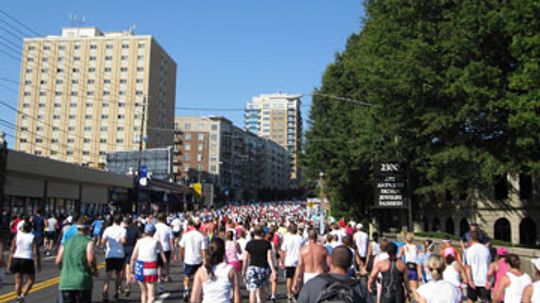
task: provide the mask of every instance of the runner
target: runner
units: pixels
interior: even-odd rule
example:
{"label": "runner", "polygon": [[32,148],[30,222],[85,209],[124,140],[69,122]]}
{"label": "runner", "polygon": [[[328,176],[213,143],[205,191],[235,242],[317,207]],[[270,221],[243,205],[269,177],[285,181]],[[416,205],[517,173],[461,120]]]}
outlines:
{"label": "runner", "polygon": [[52,213],[47,220],[45,222],[45,239],[46,255],[49,256],[54,249],[55,240],[57,236],[57,232],[56,232],[58,221]]}
{"label": "runner", "polygon": [[144,227],[144,234],[142,238],[138,240],[133,250],[130,262],[131,266],[130,268],[132,281],[137,281],[141,290],[141,303],[153,303],[156,295],[156,283],[158,280],[158,258],[161,258],[163,262],[166,262],[166,257],[160,247],[160,242],[153,237],[157,229],[153,223],[147,223]]}
{"label": "runner", "polygon": [[536,282],[533,283],[527,287],[524,291],[523,297],[522,299],[522,303],[529,303],[540,302],[540,258],[536,258],[531,260],[535,273]]}
{"label": "runner", "polygon": [[126,231],[126,241],[123,245],[124,251],[124,265],[125,281],[125,285],[121,286],[121,292],[127,297],[129,297],[131,293],[131,277],[130,273],[131,263],[131,257],[135,246],[138,240],[140,235],[140,231],[138,226],[134,224],[134,222],[131,217],[127,216],[123,221],[122,226]]}
{"label": "runner", "polygon": [[177,247],[180,240],[180,237],[182,229],[182,222],[179,217],[178,215],[175,215],[171,222],[172,231],[173,235],[173,239],[174,245],[173,247]]}
{"label": "runner", "polygon": [[419,264],[421,268],[421,279],[422,283],[427,283],[431,281],[432,277],[431,272],[432,270],[429,265],[429,261],[431,256],[433,255],[434,243],[432,240],[429,239],[424,241],[423,246],[423,250],[420,254],[418,260],[419,260]]}
{"label": "runner", "polygon": [[101,236],[103,228],[104,222],[101,215],[99,215],[92,223],[92,235],[97,244],[101,242]]}
{"label": "runner", "polygon": [[263,302],[266,298],[266,291],[269,275],[271,279],[275,279],[277,274],[272,259],[272,251],[271,244],[263,238],[264,234],[261,226],[256,226],[253,231],[254,237],[246,246],[246,256],[243,263],[243,274],[249,294],[249,303]]}
{"label": "runner", "polygon": [[429,282],[419,287],[416,292],[416,300],[420,303],[461,303],[461,298],[458,289],[451,283],[443,279],[443,273],[445,269],[445,264],[442,257],[434,254],[430,256],[427,262],[432,280]]}
{"label": "runner", "polygon": [[521,302],[524,290],[527,286],[531,285],[532,281],[529,275],[520,270],[521,265],[519,256],[515,254],[510,254],[505,257],[510,267],[508,271],[501,279],[500,286],[496,293],[495,292],[495,297],[499,299],[506,303],[519,303]]}
{"label": "runner", "polygon": [[452,256],[454,260],[456,260],[460,263],[462,263],[462,260],[461,255],[455,246],[453,246],[450,237],[446,234],[443,238],[442,242],[442,246],[439,253],[443,258],[447,258],[448,255]]}
{"label": "runner", "polygon": [[158,294],[160,294],[164,291],[164,287],[162,283],[168,282],[173,280],[169,276],[169,266],[174,247],[172,229],[166,224],[167,217],[163,212],[157,216],[158,222],[155,226],[156,228],[156,232],[153,237],[160,242],[160,246],[164,253],[166,257],[166,262],[161,261],[163,260],[158,259],[158,274],[159,278],[158,283]]}
{"label": "runner", "polygon": [[287,296],[289,302],[292,302],[294,296],[293,289],[294,277],[300,254],[300,250],[303,244],[303,240],[302,236],[298,235],[297,230],[296,224],[292,223],[289,225],[288,232],[284,238],[281,248],[280,264],[282,269],[285,269]]}
{"label": "runner", "polygon": [[449,254],[445,259],[446,268],[443,274],[443,279],[448,282],[452,283],[458,290],[460,294],[460,298],[462,298],[464,293],[465,287],[468,283],[468,278],[465,269],[461,263],[457,260],[455,260],[453,256]]}
{"label": "runner", "polygon": [[95,255],[95,244],[93,240],[90,236],[90,220],[86,217],[81,217],[77,222],[78,234],[74,236],[67,242],[65,246],[61,246],[57,255],[56,264],[61,266],[59,289],[63,303],[88,303],[92,302],[93,276],[97,277],[98,273]]}
{"label": "runner", "polygon": [[114,271],[115,277],[115,281],[114,296],[115,300],[118,300],[120,287],[122,280],[122,274],[125,255],[123,245],[126,241],[126,229],[120,226],[123,218],[119,215],[113,215],[113,224],[105,229],[102,236],[101,244],[106,246],[105,256],[106,266],[106,273],[105,280],[103,284],[103,302],[105,303],[109,301],[109,285],[111,281],[111,277]]}
{"label": "runner", "polygon": [[506,257],[508,254],[508,250],[503,247],[499,247],[496,251],[496,259],[490,264],[488,272],[488,281],[492,281],[494,276],[494,283],[491,289],[491,300],[498,303],[502,301],[501,297],[497,295],[501,283],[502,277],[504,277],[510,268],[510,267],[506,261]]}
{"label": "runner", "polygon": [[193,291],[191,297],[191,303],[226,303],[230,302],[239,303],[241,302],[240,290],[238,276],[234,267],[225,261],[225,254],[226,250],[224,241],[219,238],[215,238],[209,243],[208,253],[206,257],[205,266],[198,269],[194,279]]}
{"label": "runner", "polygon": [[197,217],[188,223],[189,226],[179,242],[180,248],[179,256],[180,264],[184,266],[184,279],[183,283],[184,287],[183,298],[187,303],[190,297],[190,283],[196,272],[202,264],[204,259],[206,258],[207,242],[203,234],[199,231],[200,225],[200,220]]}
{"label": "runner", "polygon": [[396,258],[397,250],[397,244],[391,242],[386,245],[385,250],[388,258],[375,262],[373,270],[370,275],[368,283],[368,288],[370,293],[374,293],[372,286],[379,273],[381,273],[381,284],[380,303],[401,303],[406,302],[406,298],[409,297],[410,290],[409,289],[407,266],[400,260]]}
{"label": "runner", "polygon": [[[413,292],[417,289],[419,282],[421,278],[421,267],[419,264],[419,250],[417,246],[413,242],[413,233],[407,233],[404,238],[405,244],[401,247],[399,251],[398,258],[404,257],[405,263],[407,267],[407,271],[409,284],[409,288]],[[410,295],[414,294],[409,292],[409,296]]]}
{"label": "runner", "polygon": [[41,261],[38,242],[38,238],[32,233],[33,226],[28,218],[21,222],[23,222],[19,231],[11,243],[11,249],[8,261],[8,267],[11,273],[15,274],[15,285],[14,290],[17,296],[16,302],[24,302],[26,296],[32,287],[35,280],[35,268],[37,264],[37,271],[41,271]]}
{"label": "runner", "polygon": [[471,231],[470,234],[471,243],[466,252],[465,256],[467,276],[469,283],[469,287],[467,291],[469,302],[474,302],[479,299],[485,301],[489,300],[489,294],[486,288],[488,281],[487,279],[488,269],[490,262],[490,252],[486,246],[478,242],[478,231]]}
{"label": "runner", "polygon": [[368,234],[364,230],[363,224],[359,223],[356,226],[356,232],[353,236],[354,241],[357,249],[356,253],[357,253],[361,262],[358,264],[361,274],[365,274],[365,268],[367,264],[367,260],[369,239]]}
{"label": "runner", "polygon": [[295,275],[293,288],[294,292],[299,293],[301,285],[306,283],[317,276],[328,271],[331,263],[331,259],[326,249],[322,245],[318,243],[318,235],[316,229],[310,229],[308,233],[308,243],[301,248],[299,260]]}

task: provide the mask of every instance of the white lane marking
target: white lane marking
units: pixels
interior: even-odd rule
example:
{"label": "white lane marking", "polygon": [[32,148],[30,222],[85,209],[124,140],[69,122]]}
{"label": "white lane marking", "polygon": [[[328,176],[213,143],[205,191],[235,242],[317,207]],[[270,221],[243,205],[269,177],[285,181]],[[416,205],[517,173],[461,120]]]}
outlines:
{"label": "white lane marking", "polygon": [[156,303],[161,303],[167,298],[170,296],[170,293],[163,293],[163,294],[159,296],[155,302]]}
{"label": "white lane marking", "polygon": [[56,258],[56,256],[51,256],[47,257],[41,259],[43,260],[51,260]]}

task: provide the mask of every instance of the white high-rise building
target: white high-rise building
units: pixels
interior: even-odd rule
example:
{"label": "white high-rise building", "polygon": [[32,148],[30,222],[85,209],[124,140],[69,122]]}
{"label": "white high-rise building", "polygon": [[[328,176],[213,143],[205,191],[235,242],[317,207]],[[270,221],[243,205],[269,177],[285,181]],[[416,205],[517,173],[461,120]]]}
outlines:
{"label": "white high-rise building", "polygon": [[302,95],[292,95],[281,93],[267,94],[257,96],[247,103],[245,118],[246,129],[251,132],[261,137],[274,141],[287,149],[290,155],[291,171],[291,179],[296,180],[300,178],[298,167],[298,153],[301,149],[302,127],[301,104],[301,99]]}

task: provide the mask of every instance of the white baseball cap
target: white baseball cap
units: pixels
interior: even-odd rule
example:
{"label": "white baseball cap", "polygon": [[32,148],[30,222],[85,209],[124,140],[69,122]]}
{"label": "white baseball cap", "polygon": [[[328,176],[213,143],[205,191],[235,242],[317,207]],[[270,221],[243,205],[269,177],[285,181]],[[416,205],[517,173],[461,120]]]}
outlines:
{"label": "white baseball cap", "polygon": [[361,230],[359,229],[363,229],[363,224],[362,223],[358,223],[357,225],[356,223],[356,229]]}

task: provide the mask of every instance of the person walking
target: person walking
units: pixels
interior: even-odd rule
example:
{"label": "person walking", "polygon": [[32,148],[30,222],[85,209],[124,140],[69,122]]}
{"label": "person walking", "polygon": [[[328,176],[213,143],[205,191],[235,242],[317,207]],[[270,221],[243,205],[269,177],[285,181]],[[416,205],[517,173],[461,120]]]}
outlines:
{"label": "person walking", "polygon": [[414,237],[413,233],[407,233],[404,238],[405,243],[400,249],[398,256],[398,258],[404,257],[407,268],[408,278],[409,284],[409,288],[414,292],[418,286],[421,278],[421,267],[419,263],[419,250],[417,246],[413,243]]}
{"label": "person walking", "polygon": [[446,267],[443,273],[443,279],[448,282],[452,284],[457,288],[460,293],[460,299],[463,295],[464,291],[464,285],[468,285],[468,278],[464,267],[459,261],[455,259],[453,255],[449,254],[445,258]]}
{"label": "person walking", "polygon": [[273,263],[272,252],[272,248],[270,243],[264,239],[264,233],[261,226],[257,225],[253,230],[254,238],[246,244],[246,253],[243,265],[243,274],[249,294],[249,303],[263,302],[266,298],[266,291],[269,275],[271,279],[275,279],[277,274]]}
{"label": "person walking", "polygon": [[35,280],[36,266],[38,271],[41,271],[41,261],[39,249],[38,238],[32,232],[33,226],[28,217],[26,218],[21,225],[11,244],[11,249],[8,261],[8,267],[11,273],[15,274],[15,288],[14,290],[17,296],[16,302],[25,302],[26,296],[31,289]]}
{"label": "person walking", "polygon": [[288,301],[292,303],[294,294],[293,289],[294,277],[300,254],[300,250],[304,242],[302,237],[297,232],[297,227],[295,223],[291,223],[288,228],[288,232],[285,236],[282,243],[281,247],[280,266],[285,269],[285,271],[287,294]]}
{"label": "person walking", "polygon": [[156,229],[156,233],[154,234],[154,238],[160,242],[160,247],[163,251],[166,258],[166,262],[161,261],[163,260],[158,259],[158,294],[161,294],[164,290],[163,283],[171,281],[169,274],[169,266],[174,247],[174,239],[171,227],[167,223],[167,217],[163,212],[157,216],[158,221],[155,225]]}
{"label": "person walking", "polygon": [[144,236],[138,240],[132,252],[130,263],[131,281],[137,281],[141,290],[141,303],[152,303],[155,301],[156,293],[156,283],[158,280],[158,260],[161,258],[163,262],[166,262],[166,257],[160,246],[160,241],[154,238],[156,230],[155,224],[147,223],[144,227]]}
{"label": "person walking", "polygon": [[502,277],[500,282],[500,286],[495,294],[495,299],[492,300],[493,303],[499,303],[501,300],[506,303],[522,303],[522,298],[525,288],[532,284],[532,281],[529,275],[521,271],[521,264],[519,256],[515,254],[508,254],[505,258],[510,267],[507,273]]}
{"label": "person walking", "polygon": [[115,278],[114,298],[117,300],[119,296],[119,292],[121,284],[124,261],[125,254],[123,244],[126,243],[126,228],[121,227],[122,217],[119,215],[113,215],[113,224],[105,229],[102,236],[101,245],[106,245],[105,257],[106,265],[106,274],[103,286],[103,302],[105,303],[109,301],[109,289],[112,276],[114,272]]}
{"label": "person walking", "polygon": [[199,231],[200,227],[200,220],[197,217],[188,223],[189,226],[179,242],[180,249],[179,256],[180,265],[184,264],[184,279],[183,283],[184,287],[183,298],[187,303],[190,297],[190,283],[199,267],[202,265],[203,261],[206,257],[206,252],[208,245],[205,236]]}
{"label": "person walking", "polygon": [[49,256],[54,249],[54,246],[57,235],[57,229],[58,221],[52,213],[46,221],[45,219],[45,239],[46,255]]}
{"label": "person walking", "polygon": [[195,274],[193,289],[191,296],[191,303],[230,303],[228,302],[240,303],[241,299],[238,275],[234,267],[225,261],[226,247],[225,242],[220,238],[215,237],[210,243],[204,264],[204,267],[200,267]]}
{"label": "person walking", "polygon": [[300,292],[297,303],[337,302],[348,302],[371,303],[372,299],[367,290],[363,285],[353,278],[349,277],[348,272],[353,263],[353,254],[349,248],[344,246],[337,246],[332,252],[330,269],[328,274],[320,274],[310,280],[305,284]]}
{"label": "person walking", "polygon": [[469,285],[467,292],[468,299],[470,303],[475,302],[479,299],[485,301],[489,301],[489,293],[486,287],[489,282],[487,278],[488,274],[488,270],[491,258],[489,250],[487,247],[479,242],[479,233],[475,230],[470,232],[470,244],[465,253],[466,268]]}
{"label": "person walking", "polygon": [[442,257],[436,254],[432,254],[427,261],[427,266],[430,271],[431,280],[425,284],[421,285],[416,291],[416,300],[420,303],[461,303],[461,298],[460,293],[456,287],[451,283],[443,279],[443,274],[445,270],[445,263]]}
{"label": "person walking", "polygon": [[125,284],[121,288],[121,292],[127,297],[129,297],[131,293],[131,277],[130,273],[131,263],[131,257],[135,246],[139,238],[140,234],[139,227],[135,223],[129,215],[123,220],[122,226],[126,231],[126,241],[123,245],[124,251],[124,262]]}
{"label": "person walking", "polygon": [[298,293],[302,284],[305,284],[317,276],[326,272],[331,264],[331,259],[326,249],[322,245],[318,243],[318,235],[316,229],[310,229],[308,232],[308,243],[301,248],[299,260],[294,280],[293,291]]}
{"label": "person walking", "polygon": [[364,230],[363,224],[359,223],[356,226],[356,232],[353,237],[356,247],[357,251],[356,252],[359,257],[360,262],[359,263],[359,270],[361,274],[365,274],[365,268],[367,264],[368,248],[369,243],[369,239],[368,235]]}
{"label": "person walking", "polygon": [[95,243],[90,236],[90,221],[87,217],[83,216],[76,223],[78,234],[72,237],[65,245],[60,247],[56,260],[56,265],[61,266],[59,289],[63,303],[88,303],[92,302],[93,277],[98,277],[98,273],[95,254]]}
{"label": "person walking", "polygon": [[540,302],[540,258],[536,258],[531,260],[532,265],[535,272],[536,281],[530,285],[525,288],[522,298],[522,303],[529,303]]}
{"label": "person walking", "polygon": [[374,262],[374,267],[369,277],[368,284],[368,289],[370,293],[373,293],[373,288],[372,286],[379,273],[381,273],[381,292],[379,296],[381,303],[401,303],[406,302],[406,298],[409,297],[410,290],[409,288],[407,267],[401,260],[396,257],[398,248],[396,244],[390,241],[385,247],[384,252],[388,255],[383,258],[381,256],[384,254],[378,255],[382,259]]}

